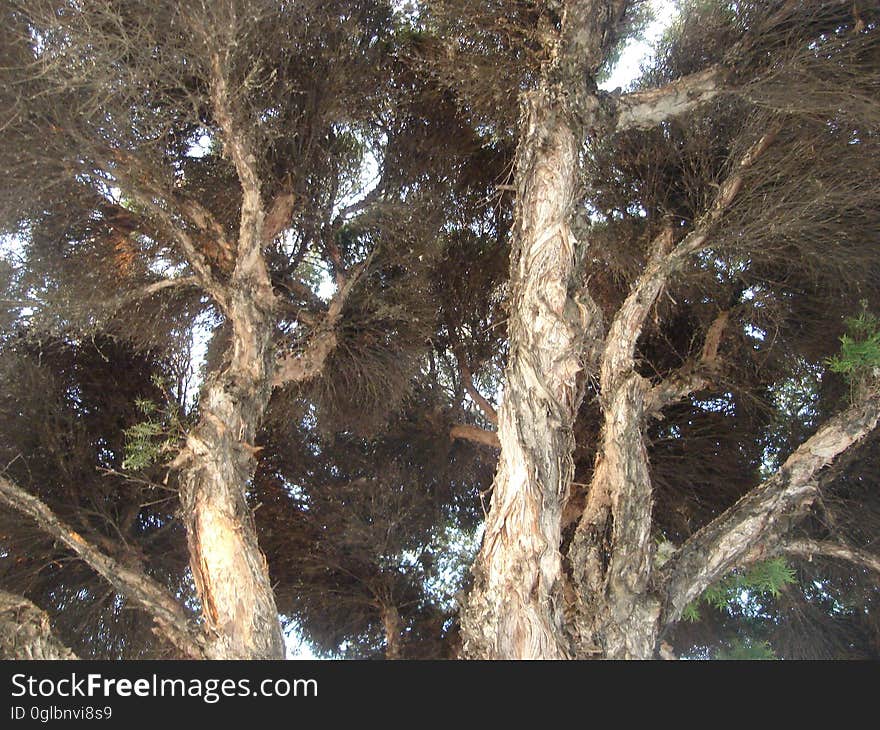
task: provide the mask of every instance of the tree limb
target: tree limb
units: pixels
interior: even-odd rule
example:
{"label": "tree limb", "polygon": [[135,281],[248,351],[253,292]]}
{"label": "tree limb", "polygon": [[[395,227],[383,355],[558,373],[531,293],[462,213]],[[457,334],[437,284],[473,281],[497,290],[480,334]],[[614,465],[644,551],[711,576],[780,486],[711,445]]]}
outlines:
{"label": "tree limb", "polygon": [[337,327],[345,304],[351,292],[369,265],[376,250],[355,267],[350,276],[341,280],[341,285],[331,300],[321,322],[308,339],[303,349],[286,354],[278,359],[273,380],[273,388],[292,382],[305,382],[319,375],[328,357],[338,344]]}
{"label": "tree limb", "polygon": [[811,560],[814,555],[818,555],[843,560],[869,569],[880,574],[880,557],[865,550],[850,547],[838,542],[813,540],[809,539],[793,539],[784,541],[780,546],[779,551]]}
{"label": "tree limb", "polygon": [[722,69],[716,65],[707,69],[681,78],[661,87],[628,93],[617,98],[614,104],[611,132],[618,132],[635,129],[651,129],[666,120],[690,111],[697,106],[715,97],[722,89]]}
{"label": "tree limb", "polygon": [[187,618],[180,605],[165,588],[149,576],[117,561],[103,553],[64,522],[40,499],[0,476],[0,501],[34,520],[41,529],[71,550],[106,580],[116,590],[128,597],[151,615],[164,636],[188,657],[201,658],[204,654],[204,645],[202,637],[189,628]]}
{"label": "tree limb", "polygon": [[500,441],[497,433],[493,431],[489,431],[478,427],[466,424],[455,424],[450,429],[450,438],[453,440],[458,439],[462,439],[489,446],[496,449],[501,449]]}
{"label": "tree limb", "polygon": [[273,232],[265,230],[265,214],[260,179],[257,169],[257,161],[247,135],[235,125],[226,76],[226,71],[216,45],[216,39],[206,30],[206,39],[211,50],[210,77],[211,106],[223,137],[223,149],[232,161],[241,189],[241,213],[238,230],[238,250],[235,261],[234,277],[254,278],[258,287],[266,292],[266,299],[272,300],[272,290],[262,248],[265,234]]}
{"label": "tree limb", "polygon": [[0,590],[0,660],[73,660],[79,658],[53,634],[48,615],[25,597],[2,590]]}
{"label": "tree limb", "polygon": [[466,362],[463,354],[460,350],[456,350],[455,355],[459,368],[462,379],[462,383],[467,393],[483,413],[487,420],[496,425],[498,424],[498,414],[494,407],[475,387],[472,374]]}
{"label": "tree limb", "polygon": [[773,550],[773,543],[804,515],[805,511],[819,495],[817,480],[827,466],[871,432],[880,420],[880,394],[874,393],[861,402],[848,408],[827,422],[798,448],[772,476],[747,494],[729,509],[688,539],[658,577],[658,585],[665,596],[664,623],[668,625],[677,621],[685,607],[709,586],[738,565],[756,559]]}
{"label": "tree limb", "polygon": [[712,383],[720,367],[719,351],[721,340],[729,319],[729,310],[720,312],[707,331],[699,360],[688,363],[668,375],[659,383],[652,387],[645,397],[645,414],[652,417],[661,417],[661,411],[672,403],[682,400],[692,393],[708,386]]}
{"label": "tree limb", "polygon": [[601,367],[602,391],[610,390],[615,382],[629,372],[636,344],[647,316],[654,303],[671,276],[683,266],[690,256],[704,248],[712,232],[743,187],[745,173],[770,146],[778,135],[775,130],[765,134],[747,150],[733,171],[720,186],[711,206],[696,222],[694,228],[676,245],[672,247],[673,229],[668,226],[654,239],[645,268],[634,284],[611,324],[606,340],[605,354]]}
{"label": "tree limb", "polygon": [[155,200],[151,194],[135,186],[129,186],[128,191],[134,200],[145,208],[158,222],[164,229],[166,234],[178,244],[180,252],[193,271],[202,289],[212,297],[222,309],[226,309],[228,303],[224,287],[214,274],[206,257],[199,249],[189,234],[175,219],[173,215]]}

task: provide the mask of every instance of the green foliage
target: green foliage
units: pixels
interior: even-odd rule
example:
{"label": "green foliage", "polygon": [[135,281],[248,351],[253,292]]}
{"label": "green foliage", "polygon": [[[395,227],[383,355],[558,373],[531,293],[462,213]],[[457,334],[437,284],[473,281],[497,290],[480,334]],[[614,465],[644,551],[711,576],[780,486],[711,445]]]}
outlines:
{"label": "green foliage", "polygon": [[745,571],[735,571],[714,585],[709,587],[698,600],[692,602],[683,610],[683,620],[694,622],[700,619],[699,604],[704,602],[718,610],[724,610],[732,603],[741,598],[743,592],[776,598],[784,586],[795,582],[795,572],[782,557],[778,557],[757,563]]}
{"label": "green foliage", "polygon": [[776,660],[777,656],[767,641],[756,642],[737,639],[732,641],[728,649],[719,651],[715,658],[719,660]]}
{"label": "green foliage", "polygon": [[850,384],[853,389],[860,389],[877,378],[880,367],[880,318],[867,311],[867,302],[862,302],[863,308],[859,315],[846,319],[846,331],[840,338],[841,346],[839,354],[828,358],[826,362],[831,371],[842,375]]}
{"label": "green foliage", "polygon": [[[150,399],[136,398],[135,403],[138,410],[146,416],[146,420],[137,423],[125,430],[125,454],[122,466],[123,470],[134,471],[142,470],[162,461],[166,456],[175,452],[183,431],[178,406],[172,405],[163,409]],[[155,383],[161,388],[161,382]]]}
{"label": "green foliage", "polygon": [[682,615],[682,620],[693,623],[700,620],[701,616],[698,605],[698,601],[693,601],[684,608]]}

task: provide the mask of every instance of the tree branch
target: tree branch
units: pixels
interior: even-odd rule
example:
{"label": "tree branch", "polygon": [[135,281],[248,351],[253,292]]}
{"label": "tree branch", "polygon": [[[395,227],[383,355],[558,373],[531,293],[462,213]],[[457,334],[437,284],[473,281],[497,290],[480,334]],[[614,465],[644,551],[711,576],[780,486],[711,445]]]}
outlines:
{"label": "tree branch", "polygon": [[144,207],[159,223],[165,230],[166,234],[176,241],[184,258],[192,269],[202,289],[212,297],[223,310],[227,308],[227,299],[223,285],[215,276],[206,257],[198,248],[188,232],[179,225],[172,214],[161,205],[156,202],[152,195],[136,186],[129,186],[128,191],[136,202]]}
{"label": "tree branch", "polygon": [[321,322],[308,339],[304,348],[298,351],[286,354],[278,359],[273,380],[273,388],[292,382],[305,382],[320,374],[328,357],[338,344],[337,327],[345,304],[351,292],[372,260],[375,249],[359,264],[354,269],[349,277],[341,279],[341,285],[331,300]]}
{"label": "tree branch", "polygon": [[664,623],[668,625],[678,620],[685,607],[709,586],[738,565],[749,562],[773,551],[773,543],[802,517],[819,493],[816,481],[826,467],[872,431],[880,418],[880,394],[875,393],[858,404],[850,407],[828,421],[790,456],[774,475],[748,493],[729,509],[688,539],[658,577],[658,584],[665,595]]}
{"label": "tree branch", "polygon": [[466,362],[463,353],[456,348],[455,355],[459,368],[462,379],[462,383],[466,391],[476,405],[480,408],[487,420],[496,425],[498,424],[498,414],[494,407],[475,387],[472,374]]}
{"label": "tree branch", "polygon": [[191,276],[163,279],[151,283],[130,291],[118,295],[113,303],[114,311],[128,304],[152,297],[156,294],[167,289],[193,287],[199,286],[199,277]]}
{"label": "tree branch", "polygon": [[616,99],[613,110],[612,133],[635,129],[650,129],[664,121],[688,112],[697,106],[713,98],[722,91],[722,69],[716,65],[705,70],[683,77],[661,87],[625,94]]}
{"label": "tree branch", "polygon": [[53,634],[48,615],[29,600],[19,595],[0,590],[0,660],[74,660],[79,658]]}
{"label": "tree branch", "polygon": [[287,227],[291,219],[296,201],[296,196],[288,190],[284,190],[275,197],[265,218],[261,237],[263,244],[269,244]]}
{"label": "tree branch", "polygon": [[[244,134],[236,126],[233,119],[225,72],[219,51],[214,47],[211,52],[210,63],[210,95],[213,112],[223,136],[224,151],[232,161],[237,173],[242,191],[242,200],[238,244],[237,268],[243,264],[248,271],[255,265],[259,267],[264,230],[264,218],[265,214],[261,193],[261,184],[257,170],[256,159]],[[209,46],[215,42],[209,35],[208,40]],[[265,262],[262,267],[265,274]]]}
{"label": "tree branch", "polygon": [[707,331],[699,360],[687,364],[666,376],[661,382],[651,388],[645,398],[645,413],[650,417],[661,417],[661,411],[672,403],[682,400],[692,393],[708,386],[712,383],[720,368],[719,348],[729,317],[729,310],[720,312]]}
{"label": "tree branch", "polygon": [[673,230],[668,226],[654,239],[645,268],[631,289],[626,299],[613,320],[606,339],[605,353],[601,367],[602,391],[610,390],[618,379],[626,375],[631,368],[635,347],[645,321],[658,296],[672,275],[681,268],[690,256],[699,251],[706,245],[710,235],[742,188],[745,173],[776,139],[777,131],[769,131],[749,148],[740,160],[735,169],[720,186],[711,206],[696,222],[693,230],[672,248]]}
{"label": "tree branch", "polygon": [[780,546],[778,551],[806,558],[811,560],[814,555],[818,555],[843,560],[869,569],[880,574],[880,557],[867,551],[850,547],[841,543],[828,541],[820,541],[808,539],[794,539],[785,541]]}
{"label": "tree branch", "polygon": [[44,502],[6,479],[0,475],[0,502],[33,519],[42,530],[69,548],[109,583],[116,590],[128,597],[151,615],[164,636],[188,657],[201,659],[204,655],[204,643],[201,637],[189,628],[187,618],[180,605],[165,588],[149,576],[117,561],[103,553],[55,515]]}
{"label": "tree branch", "polygon": [[493,431],[489,431],[478,427],[466,424],[455,424],[450,429],[450,438],[453,440],[458,439],[462,439],[489,446],[496,449],[501,449],[500,441],[497,433]]}

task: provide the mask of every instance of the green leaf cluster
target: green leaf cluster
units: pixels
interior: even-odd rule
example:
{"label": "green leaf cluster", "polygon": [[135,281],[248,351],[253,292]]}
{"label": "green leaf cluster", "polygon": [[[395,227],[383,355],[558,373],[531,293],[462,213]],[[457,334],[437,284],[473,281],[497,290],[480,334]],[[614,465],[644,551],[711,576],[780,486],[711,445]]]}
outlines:
{"label": "green leaf cluster", "polygon": [[735,639],[727,649],[719,651],[715,658],[719,660],[774,660],[778,658],[775,653],[767,641],[745,641],[741,639]]}
{"label": "green leaf cluster", "polygon": [[164,460],[167,455],[175,452],[183,431],[178,410],[175,405],[163,410],[153,400],[137,398],[135,402],[136,408],[148,418],[125,430],[125,447],[122,468],[128,471],[136,471],[145,469]]}
{"label": "green leaf cluster", "polygon": [[840,353],[825,360],[831,371],[840,374],[855,388],[875,380],[880,372],[880,318],[867,311],[865,302],[862,310],[857,317],[851,317],[846,320],[846,331],[840,338],[841,345]]}
{"label": "green leaf cluster", "polygon": [[706,589],[701,597],[687,605],[683,612],[683,619],[693,622],[700,619],[699,604],[703,602],[719,610],[723,610],[740,597],[744,591],[749,593],[777,597],[784,586],[795,582],[795,573],[782,556],[757,563],[744,571],[734,571],[719,582]]}

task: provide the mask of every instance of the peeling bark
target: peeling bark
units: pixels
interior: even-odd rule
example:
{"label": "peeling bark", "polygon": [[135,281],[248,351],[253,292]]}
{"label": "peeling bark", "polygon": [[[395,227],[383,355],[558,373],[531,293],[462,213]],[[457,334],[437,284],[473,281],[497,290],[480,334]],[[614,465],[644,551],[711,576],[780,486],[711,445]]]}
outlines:
{"label": "peeling bark", "polygon": [[616,132],[633,129],[650,129],[668,119],[685,113],[713,98],[724,88],[721,70],[717,67],[712,67],[703,71],[681,78],[662,87],[624,94],[616,100],[612,129]]}
{"label": "peeling bark", "polygon": [[529,96],[525,106],[523,134],[517,166],[516,240],[511,260],[510,350],[504,400],[500,409],[498,435],[502,450],[482,547],[473,570],[476,581],[463,616],[464,655],[475,658],[563,658],[569,656],[563,632],[561,558],[559,553],[562,507],[572,478],[573,422],[581,396],[578,381],[582,332],[586,329],[585,310],[568,297],[576,244],[569,226],[570,209],[575,193],[579,143],[571,122],[553,101],[551,89],[541,88]]}
{"label": "peeling bark", "polygon": [[579,654],[590,654],[598,650],[607,659],[644,659],[653,657],[656,642],[660,604],[648,591],[652,568],[653,546],[650,537],[652,501],[652,486],[643,434],[646,381],[635,373],[631,373],[603,399],[604,422],[601,446],[584,513],[576,532],[569,555],[579,602],[577,619],[580,641]]}
{"label": "peeling bark", "polygon": [[814,556],[828,557],[848,562],[861,567],[866,568],[880,574],[880,557],[865,550],[850,547],[841,543],[803,539],[785,540],[779,548],[781,552],[812,560]]}
{"label": "peeling bark", "polygon": [[0,660],[74,660],[79,658],[53,634],[48,615],[24,597],[0,590]]}
{"label": "peeling bark", "polygon": [[264,659],[283,657],[283,642],[266,560],[259,548],[254,522],[245,492],[254,471],[255,437],[269,400],[274,362],[271,315],[247,287],[230,298],[231,343],[228,352],[229,366],[207,378],[200,400],[200,422],[187,438],[185,450],[177,460],[186,462],[181,474],[180,494],[183,520],[186,526],[192,571],[201,602],[209,642],[208,657]]}
{"label": "peeling bark", "polygon": [[455,424],[450,429],[450,438],[454,440],[459,439],[467,440],[494,448],[502,448],[497,433],[466,424]]}

